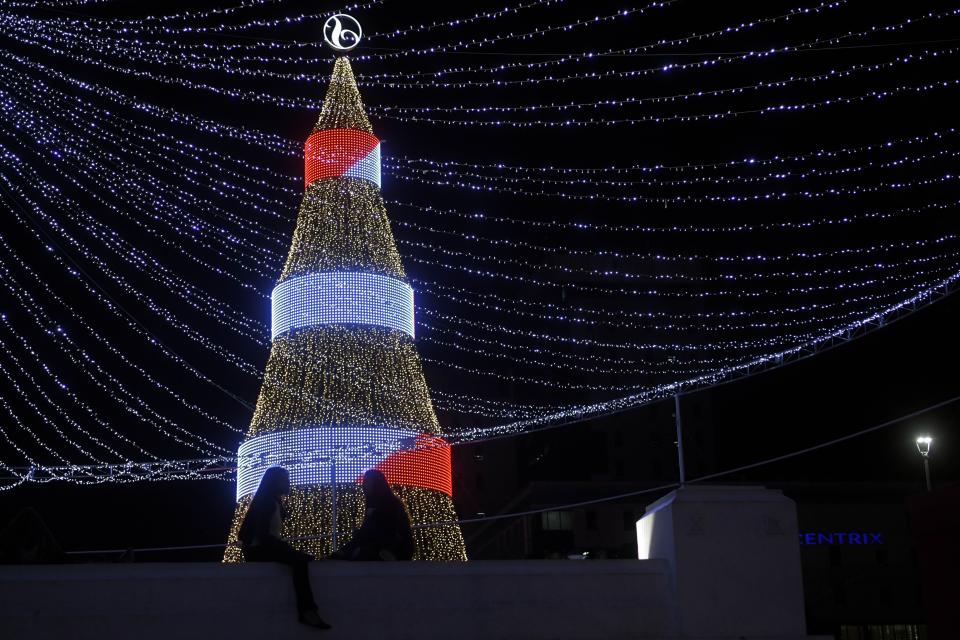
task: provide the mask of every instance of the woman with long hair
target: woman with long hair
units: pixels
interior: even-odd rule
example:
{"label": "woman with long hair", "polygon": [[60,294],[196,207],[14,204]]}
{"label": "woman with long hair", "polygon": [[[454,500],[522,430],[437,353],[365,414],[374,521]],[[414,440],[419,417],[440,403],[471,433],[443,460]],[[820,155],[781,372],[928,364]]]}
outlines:
{"label": "woman with long hair", "polygon": [[390,487],[385,476],[381,471],[373,469],[365,472],[362,484],[362,488],[365,500],[365,515],[360,528],[356,530],[352,539],[335,557],[351,560],[411,560],[416,550],[409,514],[405,505]]}
{"label": "woman with long hair", "polygon": [[291,566],[297,603],[298,619],[303,624],[322,629],[331,629],[330,625],[319,617],[309,581],[308,564],[314,557],[296,550],[280,537],[281,524],[286,515],[280,496],[289,495],[290,489],[289,473],[283,467],[270,467],[265,473],[246,513],[238,534],[246,560],[256,562],[277,562]]}

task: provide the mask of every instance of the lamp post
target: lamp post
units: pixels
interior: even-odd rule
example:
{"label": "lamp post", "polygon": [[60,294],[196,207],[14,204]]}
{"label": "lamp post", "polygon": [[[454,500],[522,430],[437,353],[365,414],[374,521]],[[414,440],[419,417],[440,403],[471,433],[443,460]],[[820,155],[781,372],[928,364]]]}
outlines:
{"label": "lamp post", "polygon": [[929,493],[932,489],[929,461],[929,457],[933,439],[927,435],[917,437],[916,442],[917,448],[923,460],[926,485],[926,489]]}

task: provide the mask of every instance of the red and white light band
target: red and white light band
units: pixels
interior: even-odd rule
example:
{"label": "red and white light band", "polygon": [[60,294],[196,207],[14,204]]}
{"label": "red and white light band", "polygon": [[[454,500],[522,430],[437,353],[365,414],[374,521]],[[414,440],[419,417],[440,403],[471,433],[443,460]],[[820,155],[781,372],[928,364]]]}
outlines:
{"label": "red and white light band", "polygon": [[428,489],[452,495],[451,455],[449,445],[440,437],[411,431],[368,426],[304,427],[290,431],[272,432],[252,437],[243,442],[238,450],[237,499],[255,492],[266,469],[272,466],[284,466],[289,472],[292,485],[329,485],[333,477],[338,484],[355,484],[360,482],[365,471],[371,469],[381,470],[390,484]]}
{"label": "red and white light band", "polygon": [[315,180],[340,177],[353,177],[367,180],[381,186],[380,142],[374,135],[362,131],[350,129],[313,130],[305,143],[304,150],[305,174],[305,188]]}

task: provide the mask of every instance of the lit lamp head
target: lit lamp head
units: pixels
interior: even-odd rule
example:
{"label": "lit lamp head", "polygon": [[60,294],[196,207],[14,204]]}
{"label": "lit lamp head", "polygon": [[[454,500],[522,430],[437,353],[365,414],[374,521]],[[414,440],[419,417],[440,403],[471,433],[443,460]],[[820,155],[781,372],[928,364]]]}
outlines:
{"label": "lit lamp head", "polygon": [[326,20],[323,27],[323,40],[337,55],[342,55],[356,47],[362,38],[362,28],[357,20],[346,14],[335,14]]}
{"label": "lit lamp head", "polygon": [[916,439],[916,443],[919,453],[924,457],[928,457],[931,449],[933,438],[929,436],[921,436]]}

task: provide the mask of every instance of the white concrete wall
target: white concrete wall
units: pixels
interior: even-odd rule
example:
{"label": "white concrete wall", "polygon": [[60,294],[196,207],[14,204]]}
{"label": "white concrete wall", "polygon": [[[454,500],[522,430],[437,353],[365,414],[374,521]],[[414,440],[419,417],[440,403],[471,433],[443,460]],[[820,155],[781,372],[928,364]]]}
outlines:
{"label": "white concrete wall", "polygon": [[283,639],[315,637],[390,640],[481,640],[511,639],[591,640],[676,638],[676,619],[665,561],[498,561],[463,563],[361,563],[321,562],[312,564],[312,580],[321,615],[335,626],[333,631],[323,632],[297,624],[289,571],[276,564],[227,565],[196,563],[162,564],[101,564],[37,566],[0,566],[0,639],[201,640]]}
{"label": "white concrete wall", "polygon": [[638,557],[645,560],[660,559],[670,562],[671,585],[675,592],[680,636],[686,638],[800,638],[806,633],[796,510],[794,503],[779,491],[753,487],[688,485],[667,495],[648,506],[646,514],[637,523]]}
{"label": "white concrete wall", "polygon": [[35,566],[0,566],[0,640],[171,640],[278,640],[313,637],[389,640],[799,640],[804,637],[804,618],[795,507],[779,492],[754,488],[687,486],[654,503],[638,524],[639,560],[570,561],[495,561],[464,563],[364,563],[322,562],[312,564],[312,579],[321,615],[334,625],[334,631],[323,632],[297,624],[289,569],[274,564],[102,564]]}

